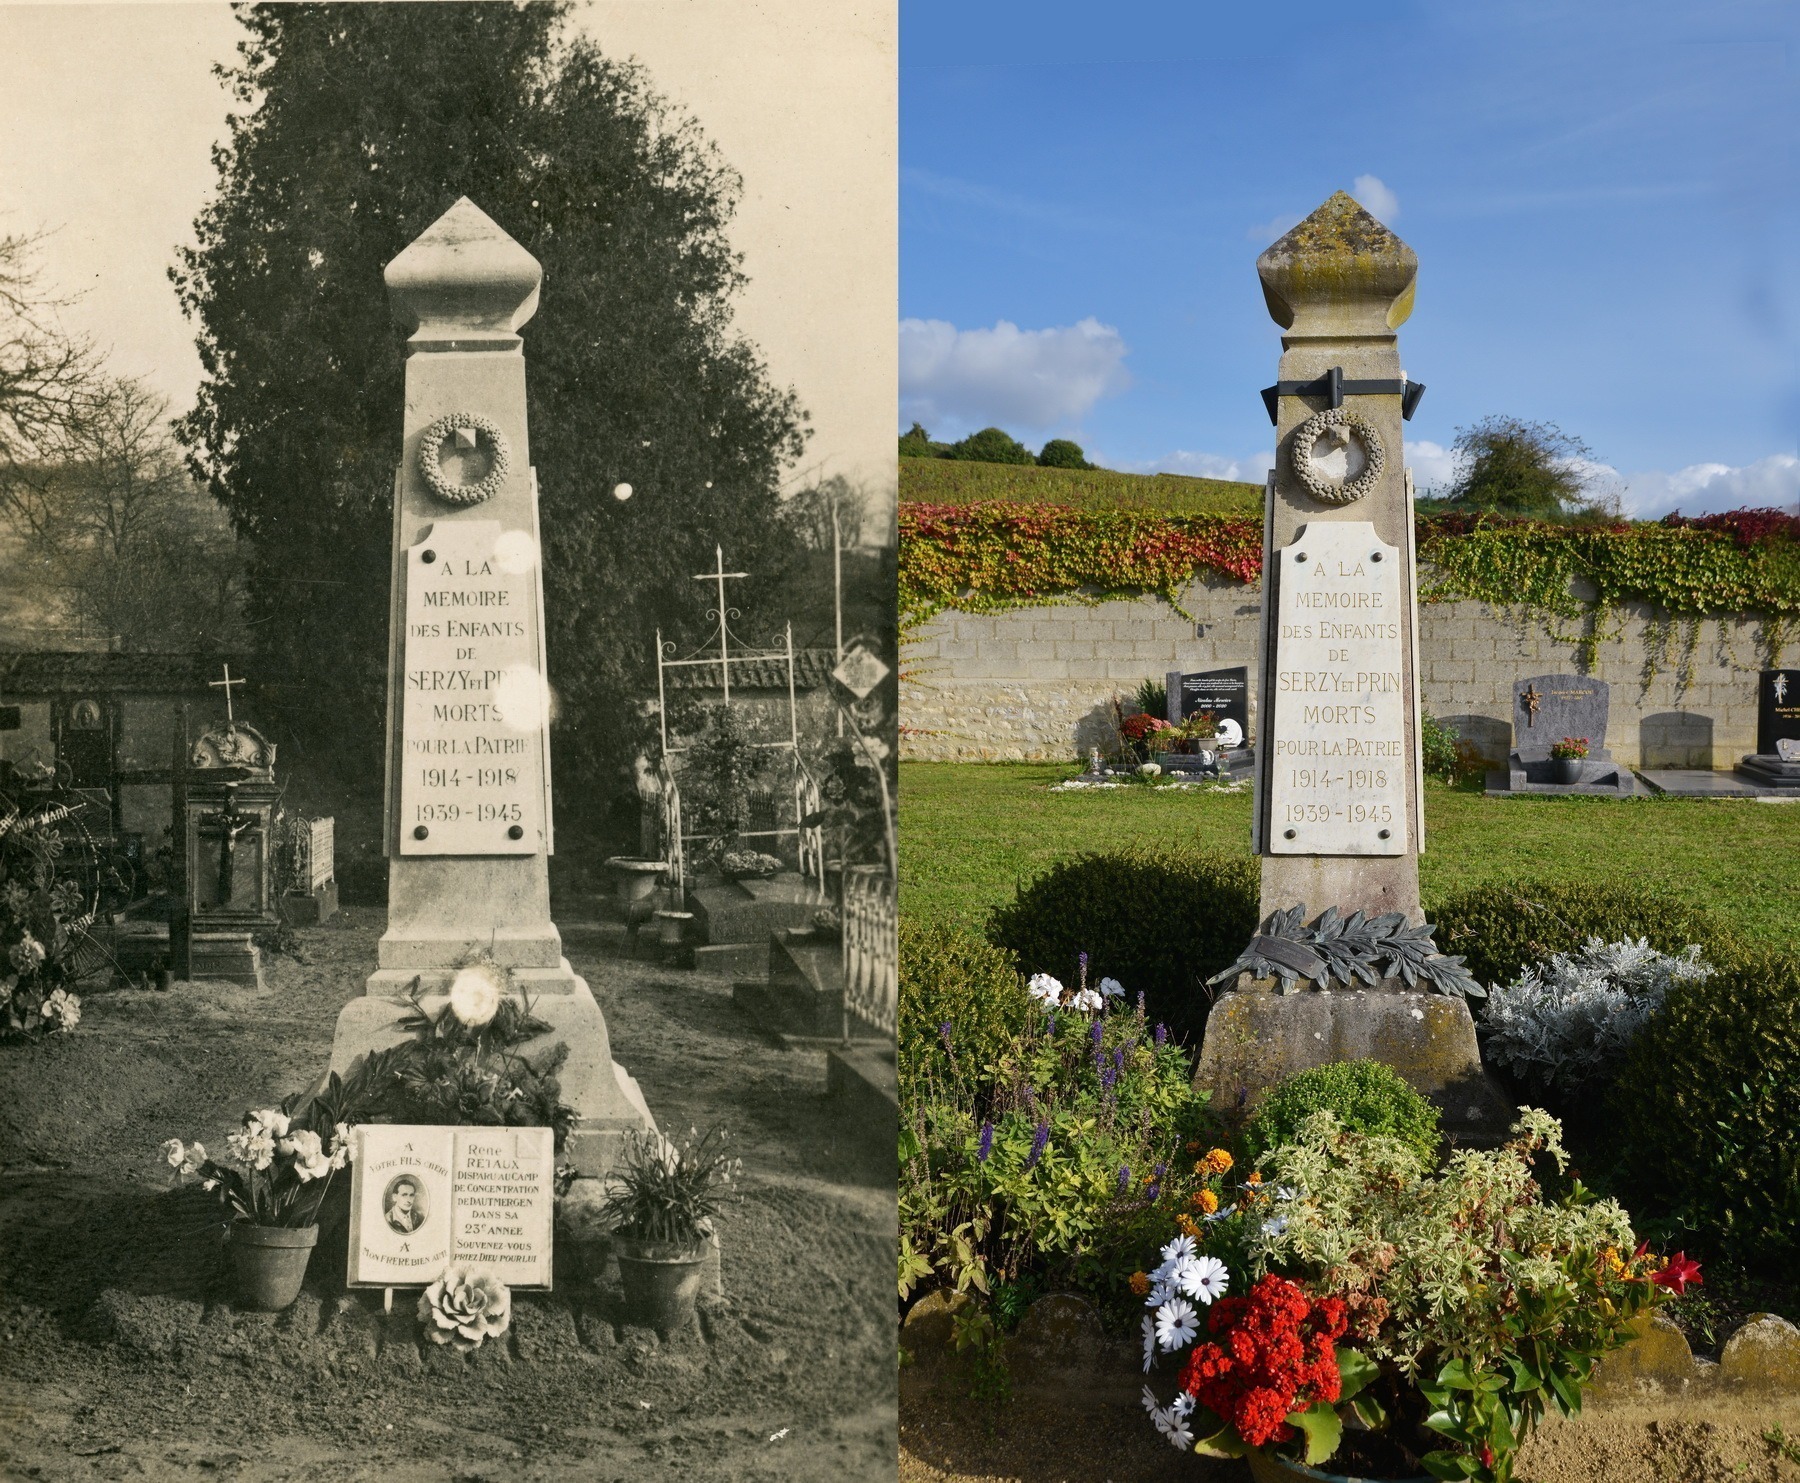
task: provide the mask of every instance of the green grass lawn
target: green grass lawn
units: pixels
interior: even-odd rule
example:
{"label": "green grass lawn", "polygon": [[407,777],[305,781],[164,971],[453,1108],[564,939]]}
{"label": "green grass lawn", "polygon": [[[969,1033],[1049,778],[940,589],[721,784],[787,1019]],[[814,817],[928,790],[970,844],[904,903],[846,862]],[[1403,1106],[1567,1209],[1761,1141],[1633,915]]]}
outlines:
{"label": "green grass lawn", "polygon": [[[1478,882],[1535,875],[1576,881],[1587,877],[1633,880],[1700,898],[1747,937],[1771,946],[1792,944],[1800,917],[1800,804],[1663,799],[1494,799],[1427,781],[1427,848],[1420,865],[1426,905]],[[907,763],[900,767],[900,906],[906,916],[980,924],[991,907],[1059,858],[1127,846],[1192,844],[1248,854],[1251,796],[1132,789],[1052,794],[1046,785],[1076,773],[1072,765]]]}

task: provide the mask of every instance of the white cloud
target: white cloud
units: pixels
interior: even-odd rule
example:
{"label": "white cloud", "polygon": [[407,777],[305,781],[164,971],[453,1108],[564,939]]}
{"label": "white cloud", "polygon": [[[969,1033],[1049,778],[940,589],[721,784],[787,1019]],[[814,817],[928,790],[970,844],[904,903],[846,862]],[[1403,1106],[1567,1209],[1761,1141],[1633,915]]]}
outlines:
{"label": "white cloud", "polygon": [[1118,331],[1090,316],[1070,326],[1025,331],[1002,319],[991,328],[961,330],[942,320],[904,319],[899,326],[899,366],[902,425],[917,419],[937,434],[942,423],[978,428],[992,423],[1011,430],[1061,427],[1079,420],[1102,398],[1130,385],[1123,361],[1129,350]]}
{"label": "white cloud", "polygon": [[1429,440],[1407,440],[1405,444],[1405,464],[1413,470],[1416,493],[1422,496],[1448,486],[1454,474],[1456,458],[1453,451]]}
{"label": "white cloud", "polygon": [[1800,501],[1800,457],[1785,453],[1769,456],[1750,464],[1736,467],[1720,463],[1694,464],[1674,472],[1646,471],[1624,475],[1623,507],[1627,515],[1639,519],[1654,519],[1676,510],[1688,516],[1744,508],[1779,508],[1792,511]]}
{"label": "white cloud", "polygon": [[1396,193],[1374,174],[1363,174],[1355,178],[1350,194],[1372,215],[1385,224],[1391,224],[1398,217],[1400,209]]}
{"label": "white cloud", "polygon": [[1107,466],[1134,473],[1168,473],[1198,477],[1261,484],[1274,462],[1273,453],[1265,451],[1240,459],[1212,453],[1188,450],[1175,450],[1161,457],[1144,460],[1111,462]]}
{"label": "white cloud", "polygon": [[1254,224],[1247,228],[1245,235],[1249,240],[1268,246],[1276,242],[1304,218],[1298,213],[1280,213],[1266,223]]}

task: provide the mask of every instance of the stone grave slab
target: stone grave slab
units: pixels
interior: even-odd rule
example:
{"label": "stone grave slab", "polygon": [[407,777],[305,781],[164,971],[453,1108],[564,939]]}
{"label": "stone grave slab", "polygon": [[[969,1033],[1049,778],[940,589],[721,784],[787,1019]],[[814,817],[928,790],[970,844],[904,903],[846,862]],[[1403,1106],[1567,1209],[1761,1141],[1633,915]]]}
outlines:
{"label": "stone grave slab", "polygon": [[[1629,797],[1638,791],[1632,770],[1614,761],[1606,744],[1610,697],[1609,683],[1590,676],[1551,674],[1515,681],[1513,688],[1513,746],[1506,771],[1489,772],[1487,792],[1500,795],[1576,795]],[[1569,736],[1589,741],[1589,751],[1576,782],[1564,783],[1554,776],[1550,748]]]}
{"label": "stone grave slab", "polygon": [[1787,787],[1759,782],[1742,770],[1727,772],[1705,769],[1640,769],[1637,775],[1646,788],[1655,794],[1674,797],[1739,798],[1770,801],[1800,801],[1800,786]]}

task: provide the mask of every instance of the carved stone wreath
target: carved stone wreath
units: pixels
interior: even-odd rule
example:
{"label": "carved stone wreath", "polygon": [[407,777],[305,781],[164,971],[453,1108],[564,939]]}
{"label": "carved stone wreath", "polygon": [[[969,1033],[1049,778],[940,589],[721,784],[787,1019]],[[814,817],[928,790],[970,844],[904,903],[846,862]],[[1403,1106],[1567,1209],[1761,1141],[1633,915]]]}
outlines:
{"label": "carved stone wreath", "polygon": [[[499,491],[507,477],[510,461],[509,445],[502,430],[490,419],[473,414],[455,413],[438,418],[424,430],[419,447],[419,464],[422,475],[435,496],[446,503],[469,506],[481,503]],[[459,430],[471,430],[488,449],[491,464],[484,478],[469,484],[456,484],[446,474],[441,463],[441,450],[445,439]]]}
{"label": "carved stone wreath", "polygon": [[[1297,478],[1310,495],[1323,502],[1336,505],[1347,505],[1364,497],[1374,489],[1385,469],[1385,453],[1378,432],[1367,419],[1342,407],[1315,414],[1295,430],[1290,443],[1291,463]],[[1333,482],[1313,464],[1312,450],[1318,439],[1331,429],[1341,429],[1362,443],[1366,465],[1356,477],[1343,483]]]}

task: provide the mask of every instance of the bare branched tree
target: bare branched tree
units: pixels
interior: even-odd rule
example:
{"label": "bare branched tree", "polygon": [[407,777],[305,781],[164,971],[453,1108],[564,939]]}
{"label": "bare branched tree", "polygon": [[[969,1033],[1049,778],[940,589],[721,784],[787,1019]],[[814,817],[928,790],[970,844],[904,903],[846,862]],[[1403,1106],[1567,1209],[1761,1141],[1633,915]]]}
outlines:
{"label": "bare branched tree", "polygon": [[88,344],[61,328],[57,312],[67,305],[44,290],[39,283],[36,255],[42,239],[39,235],[0,235],[0,467],[33,460],[41,440],[65,420],[93,377],[94,361]]}
{"label": "bare branched tree", "polygon": [[241,560],[225,514],[189,477],[172,439],[166,400],[131,379],[93,378],[53,419],[34,428],[31,461],[15,461],[0,471],[0,519],[17,542],[21,575],[71,621],[124,649],[174,651],[218,648],[237,637]]}

